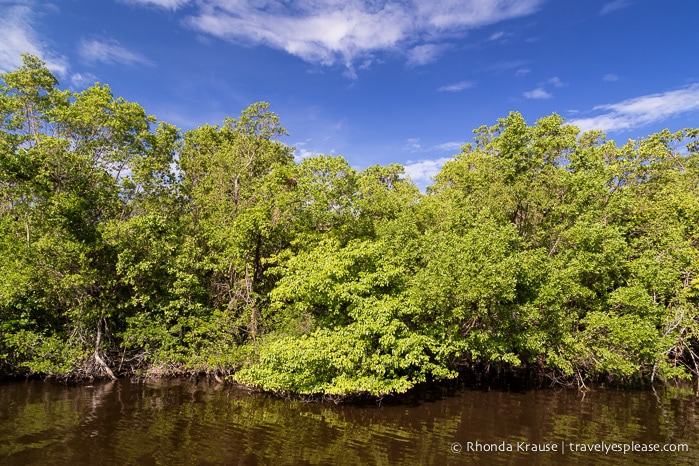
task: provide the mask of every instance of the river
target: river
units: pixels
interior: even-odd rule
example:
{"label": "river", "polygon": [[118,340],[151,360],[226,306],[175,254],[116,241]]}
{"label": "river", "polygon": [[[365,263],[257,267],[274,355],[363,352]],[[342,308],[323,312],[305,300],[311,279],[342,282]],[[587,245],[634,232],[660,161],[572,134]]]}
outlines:
{"label": "river", "polygon": [[70,386],[38,381],[0,383],[0,465],[366,465],[480,465],[639,464],[650,465],[699,464],[699,400],[690,389],[665,388],[656,392],[596,389],[583,393],[565,388],[516,391],[462,389],[425,396],[359,404],[309,403],[251,393],[229,385],[178,379],[150,381],[121,380],[90,385]]}

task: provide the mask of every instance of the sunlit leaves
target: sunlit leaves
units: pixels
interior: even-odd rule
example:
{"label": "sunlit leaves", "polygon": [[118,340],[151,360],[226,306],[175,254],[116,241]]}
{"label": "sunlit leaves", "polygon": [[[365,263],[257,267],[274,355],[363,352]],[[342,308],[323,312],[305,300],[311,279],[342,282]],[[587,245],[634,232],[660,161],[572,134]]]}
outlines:
{"label": "sunlit leaves", "polygon": [[26,56],[20,69],[0,76],[0,372],[90,376],[102,374],[108,365],[125,373],[177,374],[207,372],[280,393],[345,395],[401,393],[421,383],[451,378],[467,367],[528,367],[563,382],[594,380],[632,382],[699,374],[699,130],[664,131],[619,145],[598,131],[581,133],[554,113],[529,125],[518,112],[475,130],[474,141],[444,166],[424,196],[397,164],[356,169],[341,156],[316,156],[294,163],[293,149],[276,139],[287,134],[267,102],[257,102],[218,126],[204,125],[185,132],[151,117],[137,104],[115,96],[107,85],[97,84],[79,93],[59,89],[57,80],[37,57]]}

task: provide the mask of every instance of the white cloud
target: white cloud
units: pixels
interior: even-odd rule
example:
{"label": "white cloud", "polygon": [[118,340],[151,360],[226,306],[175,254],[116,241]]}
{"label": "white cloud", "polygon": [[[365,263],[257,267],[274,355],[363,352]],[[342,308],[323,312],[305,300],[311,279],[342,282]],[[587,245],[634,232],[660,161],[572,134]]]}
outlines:
{"label": "white cloud", "polygon": [[500,39],[506,35],[507,34],[503,31],[499,31],[494,33],[489,37],[489,39],[487,40],[494,41]]}
{"label": "white cloud", "polygon": [[459,29],[474,28],[489,24],[493,24],[506,19],[528,15],[534,13],[543,2],[536,0],[442,0],[438,2],[433,0],[413,0],[413,4],[417,14],[417,19],[428,27],[436,27],[442,29]]}
{"label": "white cloud", "polygon": [[553,95],[549,93],[545,90],[542,88],[538,88],[531,91],[525,92],[523,94],[525,98],[532,99],[548,99],[553,97]]}
{"label": "white cloud", "polygon": [[606,15],[625,8],[631,5],[631,2],[627,0],[616,0],[603,5],[603,6],[599,13],[601,15]]}
{"label": "white cloud", "polygon": [[607,112],[597,116],[570,120],[569,124],[577,126],[584,131],[595,129],[606,131],[626,130],[639,127],[658,122],[683,113],[699,110],[699,82],[684,88],[663,93],[647,95],[625,100],[619,103],[596,106],[594,110]]}
{"label": "white cloud", "polygon": [[467,142],[449,141],[451,142],[442,143],[434,146],[430,148],[430,150],[449,151],[453,152],[461,150],[461,147]]}
{"label": "white cloud", "polygon": [[[306,141],[294,143],[294,161],[297,163],[301,163],[304,159],[313,157],[318,156],[324,154],[321,152],[315,151],[304,148],[312,139],[308,138]],[[335,153],[332,150],[331,153]]]}
{"label": "white cloud", "polygon": [[104,41],[92,40],[85,40],[81,42],[79,52],[82,58],[89,62],[100,62],[108,64],[137,65],[135,64],[148,65],[152,65],[152,62],[142,55],[132,51],[122,46],[115,40]]}
{"label": "white cloud", "polygon": [[301,148],[300,149],[296,149],[294,152],[294,162],[299,163],[305,159],[321,155],[323,154],[321,152],[311,151]]}
{"label": "white cloud", "polygon": [[225,40],[247,44],[261,44],[283,50],[308,62],[325,65],[341,64],[353,71],[355,62],[362,62],[377,52],[388,51],[405,55],[412,65],[424,64],[435,58],[442,51],[440,42],[470,29],[534,13],[545,0],[444,0],[437,2],[430,0],[309,0],[302,2],[291,2],[280,0],[261,0],[253,2],[240,0],[201,0],[196,3],[198,11],[187,18],[186,23],[194,29]]}
{"label": "white cloud", "polygon": [[602,79],[607,82],[614,82],[619,80],[620,79],[618,75],[611,73],[604,75]]}
{"label": "white cloud", "polygon": [[403,150],[413,153],[417,152],[438,151],[458,152],[465,143],[461,141],[450,141],[434,145],[428,147],[424,147],[420,138],[407,138],[403,147]]}
{"label": "white cloud", "polygon": [[96,76],[90,73],[76,73],[71,76],[71,82],[74,87],[79,88],[84,88],[92,85],[98,80]]}
{"label": "white cloud", "polygon": [[452,159],[449,157],[442,157],[444,158],[432,159],[425,159],[417,161],[409,161],[403,165],[406,173],[419,186],[424,187],[425,183],[430,181],[438,174],[445,163]]}
{"label": "white cloud", "polygon": [[408,140],[407,138],[405,145],[404,144],[404,149],[411,152],[416,152],[422,149],[422,146],[419,138],[409,138]]}
{"label": "white cloud", "polygon": [[59,75],[66,75],[68,68],[67,61],[62,57],[52,54],[41,40],[34,27],[33,21],[34,13],[28,6],[21,4],[0,7],[0,72],[12,71],[22,65],[21,53],[28,53],[39,57],[46,62],[48,68]]}
{"label": "white cloud", "polygon": [[523,68],[518,70],[515,73],[515,77],[522,77],[528,75],[531,71],[532,70],[528,69]]}
{"label": "white cloud", "polygon": [[437,91],[442,92],[457,92],[474,87],[475,83],[471,81],[462,81],[448,85],[443,86],[437,89]]}
{"label": "white cloud", "polygon": [[558,88],[562,87],[565,85],[558,77],[554,77],[550,79],[547,82]]}
{"label": "white cloud", "polygon": [[517,72],[524,71],[526,75],[530,70],[521,70],[522,67],[530,62],[527,60],[514,60],[512,61],[502,61],[494,63],[484,69],[484,71],[490,72],[494,72],[499,73],[504,71],[508,71],[515,68],[520,68]]}
{"label": "white cloud", "polygon": [[189,0],[122,0],[124,3],[139,4],[164,8],[164,9],[175,10],[189,3]]}
{"label": "white cloud", "polygon": [[447,46],[444,45],[428,44],[420,45],[415,47],[407,52],[407,64],[410,66],[421,66],[437,60]]}

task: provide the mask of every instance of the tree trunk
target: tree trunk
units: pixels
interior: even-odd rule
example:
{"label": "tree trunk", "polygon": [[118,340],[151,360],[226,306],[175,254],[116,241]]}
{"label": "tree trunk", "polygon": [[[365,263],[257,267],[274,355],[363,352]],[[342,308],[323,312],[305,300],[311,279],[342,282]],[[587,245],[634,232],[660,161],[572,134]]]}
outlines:
{"label": "tree trunk", "polygon": [[104,317],[99,317],[97,325],[97,332],[95,346],[94,355],[94,359],[96,364],[102,371],[106,373],[109,378],[115,381],[117,378],[112,371],[100,356],[99,351],[100,344],[101,342],[102,328],[104,324]]}

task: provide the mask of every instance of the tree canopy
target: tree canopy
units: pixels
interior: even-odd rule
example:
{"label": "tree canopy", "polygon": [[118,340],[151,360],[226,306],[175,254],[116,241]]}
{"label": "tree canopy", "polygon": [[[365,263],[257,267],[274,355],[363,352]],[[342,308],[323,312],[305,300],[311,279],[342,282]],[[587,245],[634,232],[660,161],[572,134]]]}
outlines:
{"label": "tree canopy", "polygon": [[287,134],[267,102],[258,102],[216,126],[205,125],[184,132],[147,114],[140,105],[114,96],[109,86],[97,83],[81,92],[65,91],[40,59],[27,54],[20,69],[0,75],[0,374],[79,378],[206,373],[277,393],[337,396],[402,393],[418,384],[455,378],[465,370],[529,368],[562,384],[604,380],[633,383],[699,375],[699,130],[664,131],[619,145],[597,130],[583,133],[554,113],[529,125],[518,112],[475,130],[473,141],[444,166],[424,195],[397,164],[355,169],[342,157],[325,155],[294,162],[293,149],[278,139]]}

